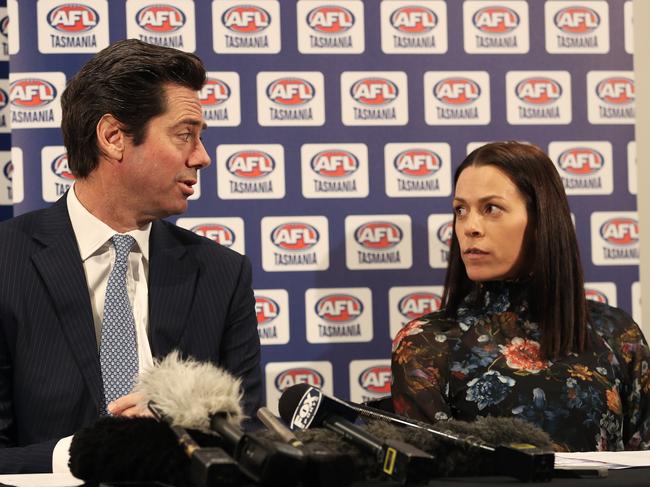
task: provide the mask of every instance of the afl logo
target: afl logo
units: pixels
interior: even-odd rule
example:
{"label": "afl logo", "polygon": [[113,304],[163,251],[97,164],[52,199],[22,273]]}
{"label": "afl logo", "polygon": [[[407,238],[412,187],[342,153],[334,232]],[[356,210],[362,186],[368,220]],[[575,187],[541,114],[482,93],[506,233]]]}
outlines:
{"label": "afl logo", "polygon": [[391,368],[388,366],[375,366],[365,369],[359,376],[359,383],[361,387],[369,393],[378,394],[390,394],[391,390]]}
{"label": "afl logo", "polygon": [[558,164],[561,169],[568,173],[573,175],[588,176],[596,173],[604,166],[604,156],[599,152],[590,148],[577,147],[563,151],[558,157]]}
{"label": "afl logo", "polygon": [[163,4],[154,4],[140,9],[136,14],[136,22],[141,28],[152,33],[159,34],[171,33],[180,29],[186,24],[186,17],[183,11],[178,8],[171,5]]}
{"label": "afl logo", "polygon": [[441,167],[441,158],[433,151],[426,149],[413,148],[400,152],[394,159],[393,163],[396,170],[406,176],[417,177],[427,177],[436,173]]}
{"label": "afl logo", "polygon": [[56,97],[57,91],[53,84],[45,80],[39,79],[22,79],[11,82],[10,89],[10,101],[12,105],[18,108],[37,109],[42,108],[52,102]]}
{"label": "afl logo", "polygon": [[586,6],[570,6],[557,12],[554,17],[554,22],[557,28],[568,34],[588,34],[594,31],[600,24],[600,18],[596,11]]}
{"label": "afl logo", "polygon": [[489,6],[480,9],[473,15],[472,22],[476,28],[486,34],[508,34],[518,27],[520,23],[519,15],[511,8],[503,6]]}
{"label": "afl logo", "polygon": [[0,34],[5,37],[8,37],[9,20],[9,16],[4,16],[0,21]]}
{"label": "afl logo", "polygon": [[1,87],[0,89],[0,110],[4,108],[8,105],[9,101],[9,97],[7,93]]}
{"label": "afl logo", "polygon": [[216,223],[208,223],[197,225],[191,228],[191,231],[198,235],[208,238],[216,243],[226,247],[230,247],[235,243],[236,237],[232,229],[224,225]]}
{"label": "afl logo", "polygon": [[208,107],[221,105],[229,99],[231,95],[231,89],[226,83],[218,79],[208,77],[205,83],[199,92],[199,100],[202,106]]}
{"label": "afl logo", "polygon": [[60,5],[49,11],[46,18],[49,25],[53,28],[64,33],[73,34],[84,33],[96,27],[99,21],[99,15],[96,10],[84,4],[78,3],[68,3]]}
{"label": "afl logo", "polygon": [[623,77],[610,77],[599,82],[596,87],[596,93],[599,99],[606,103],[613,105],[626,105],[634,102],[635,98],[635,90],[634,81],[631,79]]}
{"label": "afl logo", "polygon": [[350,93],[354,100],[365,105],[383,105],[393,102],[398,95],[398,90],[397,85],[390,80],[383,78],[364,78],[354,83],[350,89]]}
{"label": "afl logo", "polygon": [[286,251],[304,251],[313,247],[319,242],[320,236],[318,230],[311,225],[299,222],[290,222],[278,226],[272,230],[271,235],[272,243],[277,247]]}
{"label": "afl logo", "polygon": [[446,78],[434,84],[433,93],[436,99],[445,104],[452,105],[463,105],[472,103],[480,97],[481,93],[480,86],[473,80],[466,78]]}
{"label": "afl logo", "polygon": [[248,150],[250,151],[239,151],[231,155],[226,162],[226,169],[233,175],[240,178],[250,179],[261,178],[267,176],[275,170],[275,162],[271,155],[262,151]]}
{"label": "afl logo", "polygon": [[632,245],[638,243],[639,239],[639,233],[638,222],[631,218],[620,217],[622,218],[613,218],[603,223],[600,228],[600,234],[602,238],[610,244],[620,246]]}
{"label": "afl logo", "polygon": [[438,228],[437,233],[437,237],[440,242],[448,248],[450,247],[454,229],[453,228],[453,221],[449,221],[444,223]]}
{"label": "afl logo", "polygon": [[322,176],[334,178],[341,178],[349,176],[358,170],[359,166],[359,162],[356,156],[347,150],[335,150],[329,150],[321,151],[314,155],[310,162],[311,169],[316,173]]}
{"label": "afl logo", "polygon": [[315,311],[318,316],[326,321],[340,323],[349,322],[357,319],[363,312],[364,307],[361,301],[356,297],[349,294],[332,294],[319,299],[315,306]]}
{"label": "afl logo", "polygon": [[280,307],[276,301],[266,296],[255,296],[255,308],[258,325],[265,325],[270,323],[280,314]]}
{"label": "afl logo", "polygon": [[54,159],[51,164],[51,169],[52,173],[61,178],[69,180],[74,180],[75,178],[69,168],[68,163],[68,156],[64,153]]}
{"label": "afl logo", "polygon": [[297,368],[289,369],[279,374],[274,381],[276,389],[281,392],[294,385],[304,383],[314,387],[322,388],[324,384],[324,378],[319,372],[311,368],[304,367],[302,368]]}
{"label": "afl logo", "polygon": [[272,101],[277,104],[285,106],[296,106],[303,105],[312,100],[315,95],[315,89],[313,85],[307,81],[299,78],[281,78],[269,84],[266,90],[267,97]]}
{"label": "afl logo", "polygon": [[562,96],[562,88],[559,83],[552,79],[544,77],[537,77],[535,78],[528,78],[521,81],[516,85],[515,92],[516,96],[523,102],[534,105],[547,105],[555,102]]}
{"label": "afl logo", "polygon": [[393,28],[405,34],[425,34],[433,30],[438,25],[438,19],[435,13],[427,7],[415,6],[407,6],[399,8],[392,13],[390,17],[390,23]]}
{"label": "afl logo", "polygon": [[221,19],[223,25],[228,29],[236,33],[245,34],[257,34],[269,27],[271,20],[270,14],[262,8],[256,6],[246,5],[242,5],[233,7],[225,11]]}
{"label": "afl logo", "polygon": [[4,176],[7,180],[11,182],[12,180],[14,168],[12,162],[8,161],[4,166],[2,170],[2,172]]}
{"label": "afl logo", "polygon": [[417,318],[437,310],[441,308],[441,297],[435,293],[429,292],[415,292],[404,296],[398,303],[398,309],[401,315],[410,320]]}
{"label": "afl logo", "polygon": [[371,250],[385,250],[394,247],[402,241],[403,233],[400,227],[395,224],[388,222],[369,222],[358,227],[354,234],[354,238],[359,245]]}
{"label": "afl logo", "polygon": [[610,303],[609,302],[607,296],[602,292],[598,290],[594,289],[587,289],[589,288],[585,289],[585,295],[586,299],[606,304]]}
{"label": "afl logo", "polygon": [[355,22],[355,17],[348,9],[338,6],[321,6],[311,10],[307,16],[307,23],[310,28],[319,33],[326,34],[341,34],[352,28]]}

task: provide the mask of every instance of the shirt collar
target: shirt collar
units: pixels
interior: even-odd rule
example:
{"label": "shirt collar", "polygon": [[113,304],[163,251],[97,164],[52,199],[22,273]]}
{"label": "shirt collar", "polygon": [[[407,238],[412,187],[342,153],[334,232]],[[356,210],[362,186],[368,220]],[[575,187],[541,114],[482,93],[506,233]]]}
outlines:
{"label": "shirt collar", "polygon": [[[78,245],[82,261],[86,260],[104,246],[111,237],[116,234],[115,230],[96,217],[83,206],[76,196],[73,184],[67,193],[67,198],[66,202],[69,215]],[[141,228],[125,232],[136,240],[137,245],[145,260],[148,261],[149,247],[149,239],[151,228],[151,221]]]}

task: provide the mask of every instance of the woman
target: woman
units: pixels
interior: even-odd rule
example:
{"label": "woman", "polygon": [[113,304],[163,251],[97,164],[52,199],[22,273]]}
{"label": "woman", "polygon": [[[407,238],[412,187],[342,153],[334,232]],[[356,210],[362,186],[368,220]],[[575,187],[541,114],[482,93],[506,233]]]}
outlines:
{"label": "woman", "polygon": [[539,148],[527,144],[510,142],[488,144],[470,153],[455,173],[454,224],[442,309],[405,325],[393,342],[393,406],[398,413],[429,422],[453,418],[471,421],[478,416],[514,416],[533,422],[551,435],[558,451],[650,449],[650,352],[639,328],[624,311],[599,303],[586,301],[577,242],[563,185],[552,162]]}

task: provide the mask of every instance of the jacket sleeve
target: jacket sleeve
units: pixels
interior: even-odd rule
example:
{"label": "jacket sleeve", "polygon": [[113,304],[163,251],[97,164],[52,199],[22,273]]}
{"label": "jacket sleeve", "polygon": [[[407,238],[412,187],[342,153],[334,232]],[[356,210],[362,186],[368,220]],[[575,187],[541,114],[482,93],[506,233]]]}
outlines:
{"label": "jacket sleeve", "polygon": [[16,446],[13,395],[13,368],[11,362],[11,355],[8,349],[2,325],[2,319],[0,316],[0,474],[52,472],[52,452],[58,440],[56,439],[24,446]]}
{"label": "jacket sleeve", "polygon": [[237,377],[241,378],[244,395],[244,412],[247,416],[254,417],[255,413],[262,403],[262,377],[260,365],[260,345],[255,308],[255,301],[252,286],[252,273],[250,261],[247,257],[243,255],[239,278],[230,305],[220,352],[220,361],[223,366]]}

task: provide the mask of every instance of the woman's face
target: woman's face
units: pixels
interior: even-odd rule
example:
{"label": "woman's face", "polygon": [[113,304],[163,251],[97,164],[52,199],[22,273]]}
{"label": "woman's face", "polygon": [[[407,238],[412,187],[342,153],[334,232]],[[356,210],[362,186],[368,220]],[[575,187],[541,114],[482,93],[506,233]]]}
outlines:
{"label": "woman's face", "polygon": [[524,241],[528,220],[527,208],[524,197],[505,172],[492,165],[468,166],[460,175],[457,182],[453,203],[455,215],[455,231],[468,277],[474,281],[498,280],[519,277],[524,266]]}

